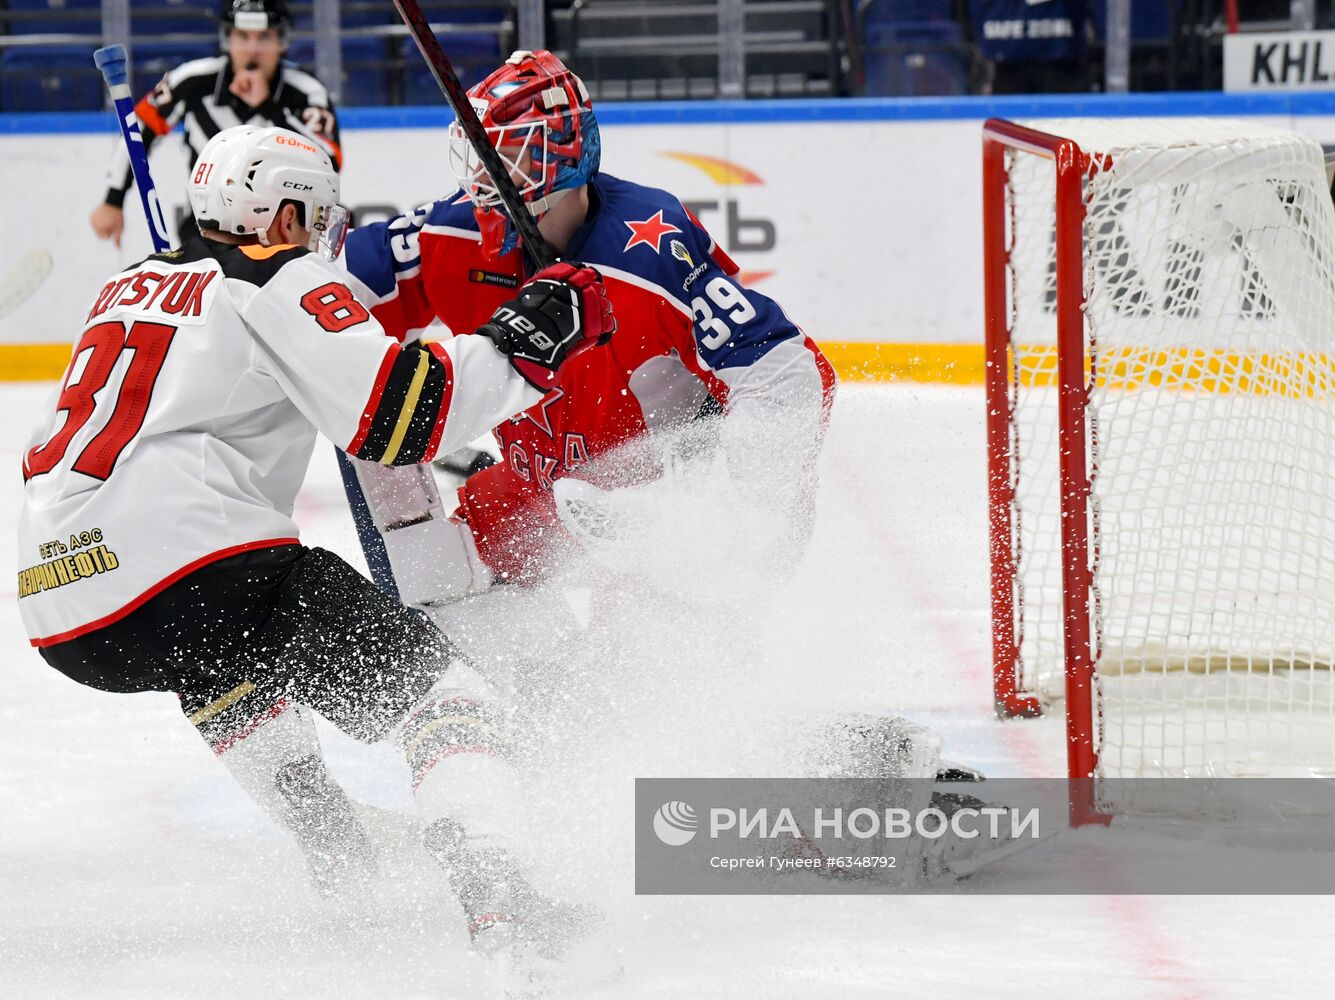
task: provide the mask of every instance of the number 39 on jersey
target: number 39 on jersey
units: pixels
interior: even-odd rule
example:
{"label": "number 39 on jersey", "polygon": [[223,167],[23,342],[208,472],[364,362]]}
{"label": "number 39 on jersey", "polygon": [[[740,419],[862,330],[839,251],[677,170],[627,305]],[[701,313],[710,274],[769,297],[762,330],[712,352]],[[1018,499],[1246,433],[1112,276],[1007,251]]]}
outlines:
{"label": "number 39 on jersey", "polygon": [[729,341],[735,328],[753,320],[757,314],[755,308],[747,299],[743,290],[723,275],[716,275],[705,285],[705,296],[696,296],[691,303],[702,346],[711,350],[721,347]]}

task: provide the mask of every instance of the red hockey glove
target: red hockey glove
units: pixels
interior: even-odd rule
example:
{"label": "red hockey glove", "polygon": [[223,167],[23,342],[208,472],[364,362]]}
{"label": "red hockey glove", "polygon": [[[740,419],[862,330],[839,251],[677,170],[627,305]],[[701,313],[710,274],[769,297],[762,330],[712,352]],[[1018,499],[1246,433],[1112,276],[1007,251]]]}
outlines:
{"label": "red hockey glove", "polygon": [[516,298],[499,307],[477,333],[489,337],[525,379],[544,392],[556,384],[556,374],[567,360],[597,343],[605,343],[615,330],[616,322],[600,276],[594,269],[559,262],[541,271],[521,288]]}

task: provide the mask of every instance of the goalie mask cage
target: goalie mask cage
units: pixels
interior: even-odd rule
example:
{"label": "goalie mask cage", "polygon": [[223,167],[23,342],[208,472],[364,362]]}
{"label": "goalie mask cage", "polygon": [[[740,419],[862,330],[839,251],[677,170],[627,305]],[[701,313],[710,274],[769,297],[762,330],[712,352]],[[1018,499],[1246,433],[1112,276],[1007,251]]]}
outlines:
{"label": "goalie mask cage", "polygon": [[1035,716],[1064,700],[1072,823],[1105,822],[1114,813],[1175,810],[1173,803],[1128,801],[1119,778],[1335,775],[1335,217],[1320,147],[1308,138],[1243,122],[1180,119],[1096,120],[1043,122],[1043,131],[996,119],[985,123],[983,144],[985,297],[994,692],[999,716]]}

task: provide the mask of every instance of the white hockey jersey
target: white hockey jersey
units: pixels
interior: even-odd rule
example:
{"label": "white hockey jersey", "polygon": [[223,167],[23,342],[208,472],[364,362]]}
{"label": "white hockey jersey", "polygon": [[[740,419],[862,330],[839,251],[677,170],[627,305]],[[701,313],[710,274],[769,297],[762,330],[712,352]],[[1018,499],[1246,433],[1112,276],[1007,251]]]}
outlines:
{"label": "white hockey jersey", "polygon": [[451,451],[540,398],[487,338],[467,335],[443,343],[399,345],[354,297],[338,267],[299,247],[230,246],[196,238],[181,250],[153,256],[109,279],[93,303],[54,403],[32,435],[24,454],[25,499],[19,525],[18,597],[21,616],[33,646],[51,645],[114,622],[178,579],[209,562],[248,550],[297,541],[292,506],[309,464],[317,429],[356,457],[392,464],[420,462]]}

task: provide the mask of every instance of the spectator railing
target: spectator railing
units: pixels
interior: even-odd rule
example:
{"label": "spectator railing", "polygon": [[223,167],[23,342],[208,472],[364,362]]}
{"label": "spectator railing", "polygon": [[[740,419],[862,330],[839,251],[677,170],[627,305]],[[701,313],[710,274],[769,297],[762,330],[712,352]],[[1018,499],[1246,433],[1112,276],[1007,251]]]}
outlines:
{"label": "spectator railing", "polygon": [[[580,73],[598,100],[871,94],[890,96],[989,93],[994,66],[981,56],[967,0],[467,0],[423,0],[424,11],[469,84],[499,62],[512,47],[550,47]],[[0,111],[90,109],[106,106],[90,51],[104,42],[121,42],[129,47],[137,92],[174,64],[217,51],[216,5],[208,0],[0,0]],[[1041,89],[1095,90],[1108,72],[1113,89],[1214,89],[1221,83],[1222,39],[1230,24],[1228,0],[1175,0],[1169,5],[1133,5],[1130,39],[1114,13],[1124,11],[1128,0],[1106,0],[1081,26],[1094,40],[1074,79],[1063,72],[1034,85]],[[438,104],[439,96],[390,0],[304,0],[292,4],[294,27],[289,58],[323,80],[341,104]],[[1281,31],[1307,25],[1332,27],[1332,5],[1271,1],[1265,21],[1241,22],[1241,31]],[[1135,58],[1117,62],[1129,42]]]}

